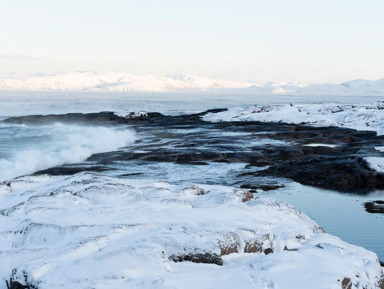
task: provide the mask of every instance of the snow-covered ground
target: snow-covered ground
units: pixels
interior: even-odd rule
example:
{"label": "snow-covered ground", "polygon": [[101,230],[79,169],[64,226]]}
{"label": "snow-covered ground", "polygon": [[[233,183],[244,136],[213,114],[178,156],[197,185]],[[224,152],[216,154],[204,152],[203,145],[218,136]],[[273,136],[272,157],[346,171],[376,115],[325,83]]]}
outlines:
{"label": "snow-covered ground", "polygon": [[227,111],[216,113],[209,113],[202,118],[206,121],[216,122],[227,121],[250,121],[273,122],[282,122],[298,124],[304,124],[318,126],[329,126],[344,127],[359,130],[364,130],[375,131],[380,135],[384,135],[384,102],[380,101],[376,103],[361,105],[357,105],[325,104],[290,104],[266,106],[253,106],[245,108],[232,108]]}
{"label": "snow-covered ground", "polygon": [[213,79],[187,75],[172,75],[166,76],[144,75],[134,75],[125,73],[103,72],[92,71],[88,72],[54,73],[25,75],[15,74],[4,74],[0,75],[0,90],[18,90],[41,91],[47,90],[76,91],[99,91],[122,92],[158,92],[187,91],[210,91],[220,89],[229,89],[232,94],[261,95],[275,95],[338,96],[343,95],[352,96],[384,96],[384,79],[374,80],[356,80],[339,83],[324,83],[320,84],[300,83],[278,83],[274,82],[260,83],[241,81],[234,81],[219,79]]}
{"label": "snow-covered ground", "polygon": [[[41,288],[236,288],[377,288],[382,271],[375,254],[362,248],[351,245],[323,232],[317,224],[297,209],[278,200],[252,198],[249,192],[229,187],[187,184],[179,185],[153,180],[125,180],[94,173],[81,173],[73,176],[33,176],[21,177],[0,186],[0,277],[9,280],[13,271],[12,279],[22,283],[29,282]],[[212,260],[211,264],[187,262],[174,262],[189,258],[197,260]]]}

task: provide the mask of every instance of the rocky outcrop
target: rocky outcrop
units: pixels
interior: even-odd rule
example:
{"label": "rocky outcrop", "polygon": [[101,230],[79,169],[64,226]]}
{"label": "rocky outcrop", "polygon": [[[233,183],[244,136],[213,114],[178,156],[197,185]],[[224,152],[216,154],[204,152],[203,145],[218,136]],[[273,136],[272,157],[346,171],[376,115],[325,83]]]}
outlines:
{"label": "rocky outcrop", "polygon": [[307,158],[297,161],[286,162],[272,166],[259,174],[266,175],[271,175],[290,178],[297,182],[308,185],[345,192],[365,193],[371,191],[384,188],[384,174],[371,170],[367,166],[363,159],[352,157],[348,158],[334,157],[314,157]]}
{"label": "rocky outcrop", "polygon": [[384,201],[382,200],[375,200],[377,201],[367,202],[364,204],[365,208],[366,211],[370,213],[380,213],[384,214]]}
{"label": "rocky outcrop", "polygon": [[352,283],[350,278],[345,277],[341,282],[341,285],[342,289],[352,289]]}
{"label": "rocky outcrop", "polygon": [[[370,156],[382,156],[381,152],[374,150],[378,146],[383,146],[384,136],[377,136],[375,132],[333,127],[313,127],[304,125],[283,123],[248,121],[213,123],[203,121],[202,117],[211,112],[225,111],[220,109],[196,114],[173,116],[166,116],[159,113],[147,113],[145,117],[127,118],[108,112],[85,114],[73,114],[17,117],[6,119],[7,123],[46,124],[58,122],[94,125],[128,125],[134,128],[141,137],[134,145],[132,149],[96,154],[87,159],[87,165],[75,165],[58,167],[39,172],[54,175],[66,175],[83,171],[106,171],[115,168],[123,163],[128,167],[133,163],[146,163],[159,162],[189,165],[208,165],[212,163],[245,163],[246,169],[229,179],[217,181],[221,184],[234,185],[254,191],[260,190],[274,190],[282,186],[271,186],[258,182],[259,177],[285,177],[300,183],[343,192],[364,193],[384,188],[384,174],[371,169],[364,159]],[[141,174],[145,177],[145,169],[132,174]]]}
{"label": "rocky outcrop", "polygon": [[206,252],[208,253],[204,253],[186,254],[177,256],[173,255],[169,257],[170,260],[176,262],[182,262],[187,261],[195,263],[215,264],[219,266],[223,266],[223,261],[220,256],[214,253],[210,253]]}
{"label": "rocky outcrop", "polygon": [[7,288],[8,289],[37,289],[39,288],[29,281],[28,275],[27,273],[23,271],[21,275],[21,277],[18,273],[17,269],[13,269],[12,271],[11,278],[10,276],[9,280],[5,280],[5,281]]}

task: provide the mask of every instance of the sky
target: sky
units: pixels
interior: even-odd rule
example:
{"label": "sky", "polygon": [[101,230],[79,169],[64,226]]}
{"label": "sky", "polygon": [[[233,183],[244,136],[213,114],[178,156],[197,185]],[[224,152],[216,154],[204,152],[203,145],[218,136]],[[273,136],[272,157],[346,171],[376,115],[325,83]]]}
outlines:
{"label": "sky", "polygon": [[32,73],[86,71],[90,70],[162,75],[177,74],[191,74],[205,77],[262,82],[270,81],[283,82],[334,82],[355,79],[384,79],[384,0],[300,0],[128,0],[13,0],[0,0],[0,73]]}

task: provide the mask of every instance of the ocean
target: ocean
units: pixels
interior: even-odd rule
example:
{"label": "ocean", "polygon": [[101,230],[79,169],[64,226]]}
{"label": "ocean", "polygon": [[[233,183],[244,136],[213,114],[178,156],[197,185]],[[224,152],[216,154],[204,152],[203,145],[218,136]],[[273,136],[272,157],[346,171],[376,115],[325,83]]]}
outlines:
{"label": "ocean", "polygon": [[[237,174],[246,169],[243,163],[234,163],[210,162],[206,165],[180,164],[162,160],[144,161],[133,159],[119,159],[113,152],[134,151],[145,154],[144,143],[151,147],[161,144],[163,148],[175,149],[181,144],[173,139],[169,140],[168,134],[190,135],[192,140],[194,133],[201,133],[205,130],[210,139],[218,139],[227,137],[223,132],[206,128],[196,127],[196,131],[189,129],[185,130],[181,125],[176,129],[170,130],[166,127],[136,130],[131,124],[85,124],[52,122],[40,124],[21,124],[0,122],[0,182],[7,182],[14,178],[63,165],[72,168],[79,166],[92,168],[97,166],[97,170],[106,174],[134,180],[144,178],[175,183],[222,185],[232,185],[236,183]],[[246,96],[205,94],[137,94],[103,93],[29,92],[0,92],[0,120],[16,116],[78,113],[96,113],[104,111],[114,112],[119,115],[127,115],[131,112],[155,112],[175,116],[202,112],[210,109],[244,107],[255,105],[318,103],[358,104],[375,102],[382,99],[378,97],[319,97],[271,96],[259,97]],[[326,231],[341,238],[347,242],[364,247],[375,252],[381,261],[384,261],[384,229],[384,214],[368,214],[362,206],[366,201],[384,199],[384,193],[379,191],[373,194],[363,195],[348,194],[302,185],[286,179],[280,180],[286,187],[270,192],[262,192],[257,195],[261,198],[268,197],[277,198],[295,206],[319,223]],[[290,145],[274,140],[249,142],[250,136],[242,132],[231,132],[229,136],[238,138],[235,145],[252,150],[252,146]],[[101,167],[96,156],[111,152],[115,159],[109,163],[105,161]],[[203,149],[208,149],[212,147],[207,144]],[[247,136],[247,143],[241,140]]]}

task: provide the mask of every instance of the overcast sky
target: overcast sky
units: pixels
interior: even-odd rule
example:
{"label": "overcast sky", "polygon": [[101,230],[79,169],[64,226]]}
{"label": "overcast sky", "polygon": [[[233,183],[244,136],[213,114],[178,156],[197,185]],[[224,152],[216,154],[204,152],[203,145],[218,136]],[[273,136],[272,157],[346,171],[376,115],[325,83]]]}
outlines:
{"label": "overcast sky", "polygon": [[374,79],[384,78],[384,0],[262,0],[258,1],[242,0],[108,0],[59,0],[0,0],[0,72],[32,73],[62,71],[101,70],[142,74],[189,74],[238,80],[264,81],[333,82],[359,78]]}

